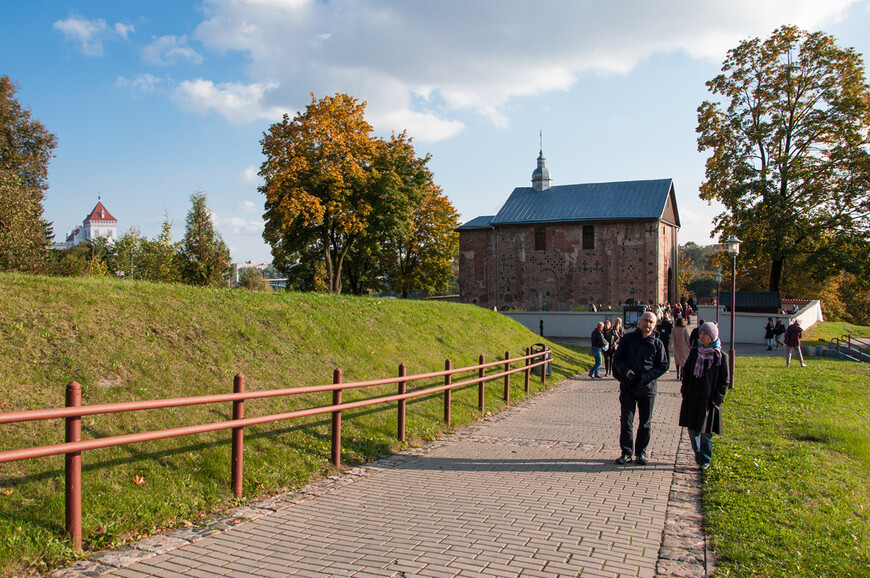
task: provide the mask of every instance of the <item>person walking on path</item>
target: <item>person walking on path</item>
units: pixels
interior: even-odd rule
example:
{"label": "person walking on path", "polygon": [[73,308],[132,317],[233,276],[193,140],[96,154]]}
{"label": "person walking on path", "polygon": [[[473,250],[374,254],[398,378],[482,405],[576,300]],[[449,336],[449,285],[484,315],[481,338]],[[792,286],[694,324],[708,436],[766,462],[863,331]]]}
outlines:
{"label": "person walking on path", "polygon": [[[625,335],[618,345],[613,362],[614,374],[620,381],[620,438],[621,454],[615,463],[624,464],[631,462],[633,451],[639,465],[646,465],[648,461],[647,450],[651,435],[652,412],[657,391],[657,379],[668,371],[668,361],[662,342],[654,334],[657,319],[653,312],[647,311],[641,316],[636,330]],[[636,439],[633,433],[634,413],[638,414],[639,422]]]}
{"label": "person walking on path", "polygon": [[765,333],[764,338],[767,345],[767,350],[770,351],[773,349],[775,333],[775,325],[773,321],[772,317],[768,317],[768,321],[765,327]]}
{"label": "person walking on path", "polygon": [[601,377],[599,373],[602,362],[602,354],[609,347],[603,333],[604,326],[604,322],[599,322],[593,331],[591,337],[591,345],[590,350],[594,358],[595,362],[588,374],[590,378],[600,379]]}
{"label": "person walking on path", "polygon": [[693,329],[690,334],[689,343],[691,348],[697,347],[699,343],[699,328],[705,323],[705,319],[698,319],[698,326]]}
{"label": "person walking on path", "polygon": [[777,318],[774,328],[774,334],[776,346],[777,349],[783,347],[783,336],[786,330],[785,326],[782,323],[781,319]]}
{"label": "person walking on path", "polygon": [[672,334],[674,327],[673,323],[670,320],[670,316],[665,312],[658,326],[658,335],[663,344],[668,361],[668,365],[670,365],[670,343]]}
{"label": "person walking on path", "polygon": [[685,319],[678,319],[672,336],[673,346],[673,355],[677,376],[677,380],[680,380],[682,368],[688,357],[691,349],[689,341],[689,332],[687,327],[687,323]]}
{"label": "person walking on path", "polygon": [[789,325],[786,331],[785,343],[786,347],[786,366],[789,367],[793,353],[796,353],[800,361],[801,367],[806,367],[802,354],[801,347],[802,330],[800,326],[800,319],[795,319],[793,323]]}
{"label": "person walking on path", "polygon": [[721,434],[721,406],[727,391],[729,376],[728,356],[721,349],[718,327],[713,323],[706,323],[699,328],[699,346],[692,349],[683,367],[681,383],[682,402],[679,417],[679,426],[686,427],[696,461],[703,470],[707,470],[711,463],[713,450],[712,439],[713,434]]}
{"label": "person walking on path", "polygon": [[604,351],[603,354],[605,370],[605,376],[610,375],[612,368],[612,361],[617,343],[617,339],[614,328],[612,325],[610,320],[605,320],[604,324],[603,335],[608,346]]}

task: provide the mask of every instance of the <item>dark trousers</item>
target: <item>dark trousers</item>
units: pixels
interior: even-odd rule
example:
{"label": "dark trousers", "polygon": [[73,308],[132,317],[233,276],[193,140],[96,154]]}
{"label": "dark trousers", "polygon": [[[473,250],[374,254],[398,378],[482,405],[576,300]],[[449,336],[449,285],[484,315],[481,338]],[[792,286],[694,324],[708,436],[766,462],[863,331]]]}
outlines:
{"label": "dark trousers", "polygon": [[[621,409],[621,419],[620,444],[623,455],[639,455],[646,450],[650,440],[651,430],[651,419],[655,398],[647,396],[635,397],[629,393],[621,392],[619,398]],[[633,434],[633,423],[636,412],[638,416],[639,422],[636,439]]]}

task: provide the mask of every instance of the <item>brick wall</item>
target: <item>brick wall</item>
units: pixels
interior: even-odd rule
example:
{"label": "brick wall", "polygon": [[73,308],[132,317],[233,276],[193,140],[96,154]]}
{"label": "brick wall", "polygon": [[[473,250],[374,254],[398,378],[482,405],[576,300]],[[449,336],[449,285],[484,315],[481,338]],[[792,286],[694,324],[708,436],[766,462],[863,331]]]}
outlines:
{"label": "brick wall", "polygon": [[546,249],[536,251],[534,226],[499,227],[496,232],[487,229],[460,231],[459,281],[461,302],[491,307],[557,311],[571,310],[591,304],[617,306],[631,299],[644,304],[669,300],[669,269],[673,279],[676,274],[674,264],[676,241],[676,228],[662,221],[594,222],[594,248],[583,248],[583,224],[552,224],[544,226]]}

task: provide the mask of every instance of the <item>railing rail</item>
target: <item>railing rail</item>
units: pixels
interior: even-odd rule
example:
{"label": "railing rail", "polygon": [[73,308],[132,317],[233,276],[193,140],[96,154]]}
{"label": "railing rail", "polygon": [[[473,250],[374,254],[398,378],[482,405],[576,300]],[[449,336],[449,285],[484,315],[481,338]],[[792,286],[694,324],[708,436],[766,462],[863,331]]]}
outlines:
{"label": "railing rail", "polygon": [[[831,341],[835,346],[835,350],[839,353],[841,353],[841,347],[845,347],[847,349],[846,354],[853,357],[856,357],[858,362],[866,362],[870,363],[870,353],[865,353],[862,347],[852,344],[852,338],[851,334],[845,334],[837,338],[832,338]],[[844,346],[840,345],[845,342]]]}
{"label": "railing rail", "polygon": [[[242,498],[243,446],[244,427],[322,414],[332,414],[332,435],[331,464],[340,467],[342,411],[398,401],[398,439],[404,442],[406,422],[405,400],[444,392],[444,421],[449,426],[451,418],[452,390],[478,384],[478,410],[484,411],[485,382],[504,378],[503,401],[510,403],[510,375],[517,373],[525,373],[524,393],[529,394],[530,373],[534,367],[541,367],[541,383],[546,384],[547,367],[552,361],[551,351],[545,345],[539,352],[528,347],[524,355],[512,358],[507,351],[504,359],[487,362],[482,354],[477,365],[453,369],[451,360],[446,360],[444,371],[406,375],[405,364],[400,364],[398,377],[343,383],[341,369],[335,369],[332,384],[245,392],[245,378],[240,373],[234,377],[234,393],[82,406],[80,385],[74,381],[67,384],[65,408],[0,412],[0,424],[65,418],[65,443],[0,451],[0,463],[64,454],[66,486],[66,527],[74,549],[81,550],[81,452],[90,450],[230,429],[232,433],[232,473],[231,486],[236,497]],[[81,420],[83,416],[179,407],[233,402],[232,420],[85,440],[81,440]],[[255,417],[244,417],[244,401],[275,397],[302,395],[320,392],[332,392],[332,404]],[[397,384],[398,393],[349,402],[342,402],[342,391],[390,384]],[[444,383],[407,392],[408,383],[430,380],[444,377]],[[453,382],[452,376],[475,371],[478,377]],[[503,371],[487,374],[486,369],[502,366]],[[518,367],[510,367],[516,362],[524,362]]]}

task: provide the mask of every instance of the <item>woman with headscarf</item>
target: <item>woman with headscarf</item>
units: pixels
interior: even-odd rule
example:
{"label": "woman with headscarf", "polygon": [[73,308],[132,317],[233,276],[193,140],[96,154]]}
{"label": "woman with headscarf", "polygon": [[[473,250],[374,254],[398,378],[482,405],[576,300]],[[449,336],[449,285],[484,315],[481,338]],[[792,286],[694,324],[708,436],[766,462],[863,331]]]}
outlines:
{"label": "woman with headscarf", "polygon": [[708,468],[712,459],[712,434],[721,434],[721,406],[726,393],[729,380],[729,366],[727,354],[722,351],[718,328],[714,323],[706,322],[699,329],[699,345],[691,350],[682,370],[682,380],[681,393],[683,398],[679,418],[679,426],[686,427],[697,462],[704,471]]}

